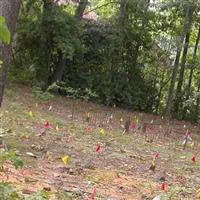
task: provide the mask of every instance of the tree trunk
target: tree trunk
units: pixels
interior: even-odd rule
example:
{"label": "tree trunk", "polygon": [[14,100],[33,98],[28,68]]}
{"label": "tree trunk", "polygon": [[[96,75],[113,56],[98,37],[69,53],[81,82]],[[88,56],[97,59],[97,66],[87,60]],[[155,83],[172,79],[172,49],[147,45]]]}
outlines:
{"label": "tree trunk", "polygon": [[[52,83],[55,82],[60,82],[62,79],[65,69],[67,61],[67,60],[61,51],[59,54],[59,58],[58,65],[57,65],[55,70],[53,74]],[[88,0],[81,0],[79,3],[78,8],[77,6],[76,12],[74,17],[78,20],[80,21],[83,17],[84,12],[88,3]]]}
{"label": "tree trunk", "polygon": [[181,46],[179,43],[179,46],[177,48],[176,56],[174,64],[174,69],[173,67],[172,75],[171,79],[170,86],[168,94],[168,98],[167,101],[165,114],[166,116],[170,116],[171,115],[171,111],[173,100],[174,87],[175,87],[176,78],[178,70],[180,56],[182,49],[182,38],[181,40]]}
{"label": "tree trunk", "polygon": [[[198,96],[196,101],[196,105],[195,109],[194,113],[195,111],[194,116],[194,120],[197,121],[199,113],[200,99],[200,97]],[[198,83],[197,93],[199,93],[200,91],[200,79]]]}
{"label": "tree trunk", "polygon": [[121,0],[120,3],[120,17],[119,15],[120,24],[122,31],[124,31],[126,26],[126,23],[128,19],[127,13],[128,15],[127,8],[127,4],[126,0]]}
{"label": "tree trunk", "polygon": [[64,57],[62,53],[60,53],[59,56],[58,66],[56,68],[53,75],[52,83],[57,82],[63,81],[62,80],[62,79],[64,72],[66,63],[66,59]]}
{"label": "tree trunk", "polygon": [[88,0],[80,0],[79,4],[76,10],[75,17],[80,20],[84,17],[83,16],[85,10],[88,3]]}
{"label": "tree trunk", "polygon": [[188,3],[186,10],[184,21],[183,29],[182,34],[179,41],[178,40],[176,56],[173,68],[171,80],[169,89],[167,101],[165,113],[166,116],[170,116],[171,114],[171,110],[173,102],[174,96],[174,89],[177,75],[179,64],[180,57],[182,50],[182,48],[185,36],[187,32],[189,23],[188,24],[189,20],[190,4]]}
{"label": "tree trunk", "polygon": [[190,34],[192,22],[193,9],[192,9],[190,5],[189,10],[189,12],[188,23],[185,41],[184,46],[183,54],[182,56],[181,67],[179,77],[178,83],[177,87],[176,96],[174,107],[174,111],[176,116],[180,116],[179,115],[180,104],[182,104],[182,88],[184,76],[186,60],[187,60],[187,55],[190,39]]}
{"label": "tree trunk", "polygon": [[174,111],[177,116],[179,115],[180,103],[181,105],[182,99],[182,89],[183,81],[184,77],[185,67],[187,56],[188,49],[190,36],[190,32],[188,32],[186,36],[184,47],[183,53],[182,57],[181,66],[179,77],[177,88],[176,94],[176,98],[174,106]]}
{"label": "tree trunk", "polygon": [[47,89],[49,82],[50,72],[51,52],[50,52],[52,48],[51,21],[54,13],[53,12],[54,4],[53,0],[43,0],[43,11],[41,25],[41,30],[40,45],[39,52],[40,56],[39,65],[40,67],[36,74],[38,80],[39,80],[41,88],[45,91]]}
{"label": "tree trunk", "polygon": [[129,56],[130,55],[133,61],[131,61],[133,62],[128,65],[130,65],[128,69],[128,78],[131,85],[134,84],[135,81],[134,76],[135,75],[137,76],[137,74],[135,74],[135,70],[137,68],[138,58],[140,45],[138,42],[136,46],[134,49],[134,52],[132,48],[128,49],[129,50],[130,50]]}
{"label": "tree trunk", "polygon": [[195,67],[196,63],[196,59],[198,47],[200,38],[200,25],[199,28],[197,37],[194,50],[192,61],[192,64],[190,72],[188,85],[186,91],[186,100],[188,100],[190,95],[190,91],[192,82],[193,74]]}
{"label": "tree trunk", "polygon": [[[20,0],[0,0],[0,15],[5,17],[6,22],[8,26],[9,30],[11,34],[11,38],[13,37],[14,31],[16,26],[18,14],[19,14],[20,2]],[[5,85],[7,74],[10,58],[10,54],[11,46],[9,45],[5,45],[0,43],[0,58],[3,62],[3,64],[1,68],[0,69],[0,106],[1,108],[3,97],[3,96]]]}
{"label": "tree trunk", "polygon": [[158,110],[160,105],[162,94],[162,93],[164,86],[164,82],[165,74],[164,70],[163,70],[160,82],[159,86],[160,84],[160,88],[158,94],[158,100],[156,105],[155,108],[156,112],[155,110],[156,114],[158,114]]}

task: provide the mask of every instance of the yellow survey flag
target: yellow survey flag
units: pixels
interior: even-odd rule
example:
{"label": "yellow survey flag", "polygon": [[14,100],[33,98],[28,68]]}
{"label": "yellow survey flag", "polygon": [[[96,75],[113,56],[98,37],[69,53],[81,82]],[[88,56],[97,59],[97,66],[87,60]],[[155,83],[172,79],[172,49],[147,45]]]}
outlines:
{"label": "yellow survey flag", "polygon": [[33,117],[33,112],[31,111],[29,111],[28,114],[30,117]]}
{"label": "yellow survey flag", "polygon": [[70,161],[70,157],[67,155],[66,155],[62,157],[62,160],[64,164],[68,164]]}
{"label": "yellow survey flag", "polygon": [[100,134],[103,135],[105,135],[105,132],[103,128],[100,129]]}

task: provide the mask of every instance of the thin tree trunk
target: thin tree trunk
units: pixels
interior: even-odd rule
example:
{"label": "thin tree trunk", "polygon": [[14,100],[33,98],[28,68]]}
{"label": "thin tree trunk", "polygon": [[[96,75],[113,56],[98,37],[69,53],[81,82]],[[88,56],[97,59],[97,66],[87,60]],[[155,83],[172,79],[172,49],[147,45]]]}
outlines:
{"label": "thin tree trunk", "polygon": [[65,59],[63,54],[61,53],[60,53],[58,65],[55,70],[55,71],[53,75],[52,83],[56,82],[60,82],[62,79],[64,72],[66,63],[66,59]]}
{"label": "thin tree trunk", "polygon": [[176,56],[173,68],[171,80],[169,89],[167,101],[165,113],[166,116],[170,116],[171,114],[171,110],[173,102],[174,96],[174,89],[176,81],[177,74],[178,70],[180,57],[182,50],[182,48],[185,36],[187,32],[189,23],[188,22],[189,20],[190,4],[188,3],[186,10],[185,18],[184,19],[183,32],[178,43],[177,49]]}
{"label": "thin tree trunk", "polygon": [[[134,47],[134,50],[132,47],[131,49],[132,41],[129,42],[130,44],[127,43],[127,40],[125,40],[125,49],[129,50],[128,51],[128,55],[132,57],[131,58],[133,61],[128,68],[128,76],[130,84],[130,85],[134,84],[134,78],[135,70],[138,64],[138,59],[139,51],[141,44],[141,43],[139,40]],[[135,15],[132,13],[128,10],[128,4],[132,2],[130,0],[130,2],[126,0],[121,0],[120,3],[120,17],[121,31],[126,37],[126,28],[131,24],[129,18],[131,18],[130,15],[132,14]],[[144,13],[146,13],[147,12],[150,4],[150,0],[146,0],[140,1],[135,0],[134,4],[138,7],[141,2],[140,10],[141,8]],[[148,20],[142,20],[142,28],[144,31],[147,24],[148,24]],[[134,18],[133,16],[132,18]]]}
{"label": "thin tree trunk", "polygon": [[45,91],[47,89],[49,82],[50,69],[51,51],[50,53],[52,46],[52,38],[50,30],[51,24],[51,17],[49,16],[53,16],[53,9],[54,4],[53,0],[43,0],[43,12],[41,24],[41,32],[40,43],[40,47],[39,51],[40,55],[42,55],[39,61],[40,68],[37,72],[37,78],[40,82],[41,89]]}
{"label": "thin tree trunk", "polygon": [[177,88],[176,94],[176,98],[174,106],[174,111],[177,116],[178,116],[179,111],[181,102],[182,102],[182,89],[183,81],[184,77],[185,67],[187,56],[188,49],[190,36],[190,32],[188,32],[186,36],[184,47],[182,59],[180,72],[179,77]]}
{"label": "thin tree trunk", "polygon": [[[200,99],[200,98],[198,95],[196,102],[195,112],[194,116],[194,120],[197,121],[199,113]],[[197,92],[198,94],[200,91],[200,81],[199,79]]]}
{"label": "thin tree trunk", "polygon": [[161,99],[162,93],[162,91],[164,87],[164,82],[165,74],[164,69],[163,71],[160,83],[159,86],[160,84],[160,88],[158,94],[158,101],[155,107],[156,111],[155,111],[157,115],[158,113],[158,111]]}
{"label": "thin tree trunk", "polygon": [[[16,26],[18,14],[19,14],[20,2],[20,0],[0,0],[0,15],[5,17],[9,30],[11,34],[11,38],[13,37],[14,31]],[[5,45],[1,43],[0,44],[0,58],[3,62],[3,64],[1,68],[0,69],[0,106],[1,108],[3,97],[3,96],[5,85],[7,74],[9,64],[10,60],[10,56],[11,46],[9,45]]]}
{"label": "thin tree trunk", "polygon": [[127,4],[126,0],[121,0],[120,3],[120,14],[119,19],[120,17],[119,21],[120,19],[120,25],[122,29],[122,31],[124,31],[126,26],[126,23],[128,19],[127,12],[128,14],[127,9]]}
{"label": "thin tree trunk", "polygon": [[[171,111],[173,99],[174,88],[175,86],[176,78],[178,70],[179,61],[181,53],[182,47],[183,46],[179,44],[178,48],[177,49],[176,56],[174,64],[174,68],[173,68],[171,80],[170,85],[168,96],[166,107],[165,115],[168,116],[172,115],[171,114]],[[182,43],[182,39],[181,42],[179,43]]]}
{"label": "thin tree trunk", "polygon": [[[57,65],[53,75],[52,83],[55,82],[60,82],[62,79],[65,69],[67,61],[67,60],[62,52],[59,53],[59,58],[58,65]],[[84,12],[88,3],[88,0],[81,0],[79,3],[78,8],[77,6],[76,12],[74,17],[78,20],[80,21],[83,17]]]}
{"label": "thin tree trunk", "polygon": [[138,42],[136,46],[134,49],[134,52],[131,48],[130,50],[131,52],[130,54],[132,58],[133,62],[134,63],[130,63],[130,65],[128,69],[128,76],[130,84],[134,83],[135,80],[134,79],[135,70],[137,66],[139,51],[140,44]]}
{"label": "thin tree trunk", "polygon": [[184,76],[186,62],[187,60],[187,54],[190,40],[190,36],[192,21],[193,9],[190,5],[189,7],[189,11],[188,24],[185,41],[184,46],[183,54],[182,56],[181,67],[179,77],[178,83],[177,87],[176,96],[174,107],[174,112],[177,117],[181,117],[179,115],[180,105],[182,105],[182,88]]}
{"label": "thin tree trunk", "polygon": [[199,28],[197,37],[194,50],[192,61],[192,64],[190,72],[189,80],[188,85],[186,91],[186,100],[188,100],[190,95],[190,91],[192,82],[193,74],[195,68],[195,64],[196,60],[197,52],[198,47],[200,38],[200,25]]}

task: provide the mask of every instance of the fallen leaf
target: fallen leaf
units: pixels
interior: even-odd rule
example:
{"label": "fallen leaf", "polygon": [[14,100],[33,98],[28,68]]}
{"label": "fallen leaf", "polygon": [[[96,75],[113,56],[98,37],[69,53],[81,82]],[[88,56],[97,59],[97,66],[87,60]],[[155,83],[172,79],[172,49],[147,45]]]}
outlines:
{"label": "fallen leaf", "polygon": [[42,151],[44,150],[44,146],[43,148],[42,146],[38,144],[39,145],[32,144],[31,147],[33,150]]}
{"label": "fallen leaf", "polygon": [[57,124],[56,126],[56,131],[58,132],[60,130]]}
{"label": "fallen leaf", "polygon": [[51,190],[51,188],[49,187],[44,187],[43,190],[50,192]]}
{"label": "fallen leaf", "polygon": [[24,194],[28,194],[29,195],[34,193],[35,192],[27,189],[23,189],[22,192]]}
{"label": "fallen leaf", "polygon": [[85,127],[85,131],[88,132],[88,133],[92,131],[92,128],[88,126],[89,127]]}
{"label": "fallen leaf", "polygon": [[155,197],[154,196],[153,200],[161,200],[161,196],[160,195]]}
{"label": "fallen leaf", "polygon": [[200,187],[196,192],[197,198],[199,198],[200,200]]}
{"label": "fallen leaf", "polygon": [[31,152],[26,152],[26,156],[27,155],[31,157],[36,158],[38,157]]}

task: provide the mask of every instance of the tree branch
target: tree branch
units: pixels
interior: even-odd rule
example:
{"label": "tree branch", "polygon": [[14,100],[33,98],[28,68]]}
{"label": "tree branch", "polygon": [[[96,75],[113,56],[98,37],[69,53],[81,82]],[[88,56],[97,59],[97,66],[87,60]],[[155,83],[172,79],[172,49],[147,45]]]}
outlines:
{"label": "tree branch", "polygon": [[83,14],[84,16],[91,12],[101,8],[109,5],[110,4],[117,4],[120,2],[118,1],[112,1],[107,3],[106,3],[96,7],[90,10]]}

